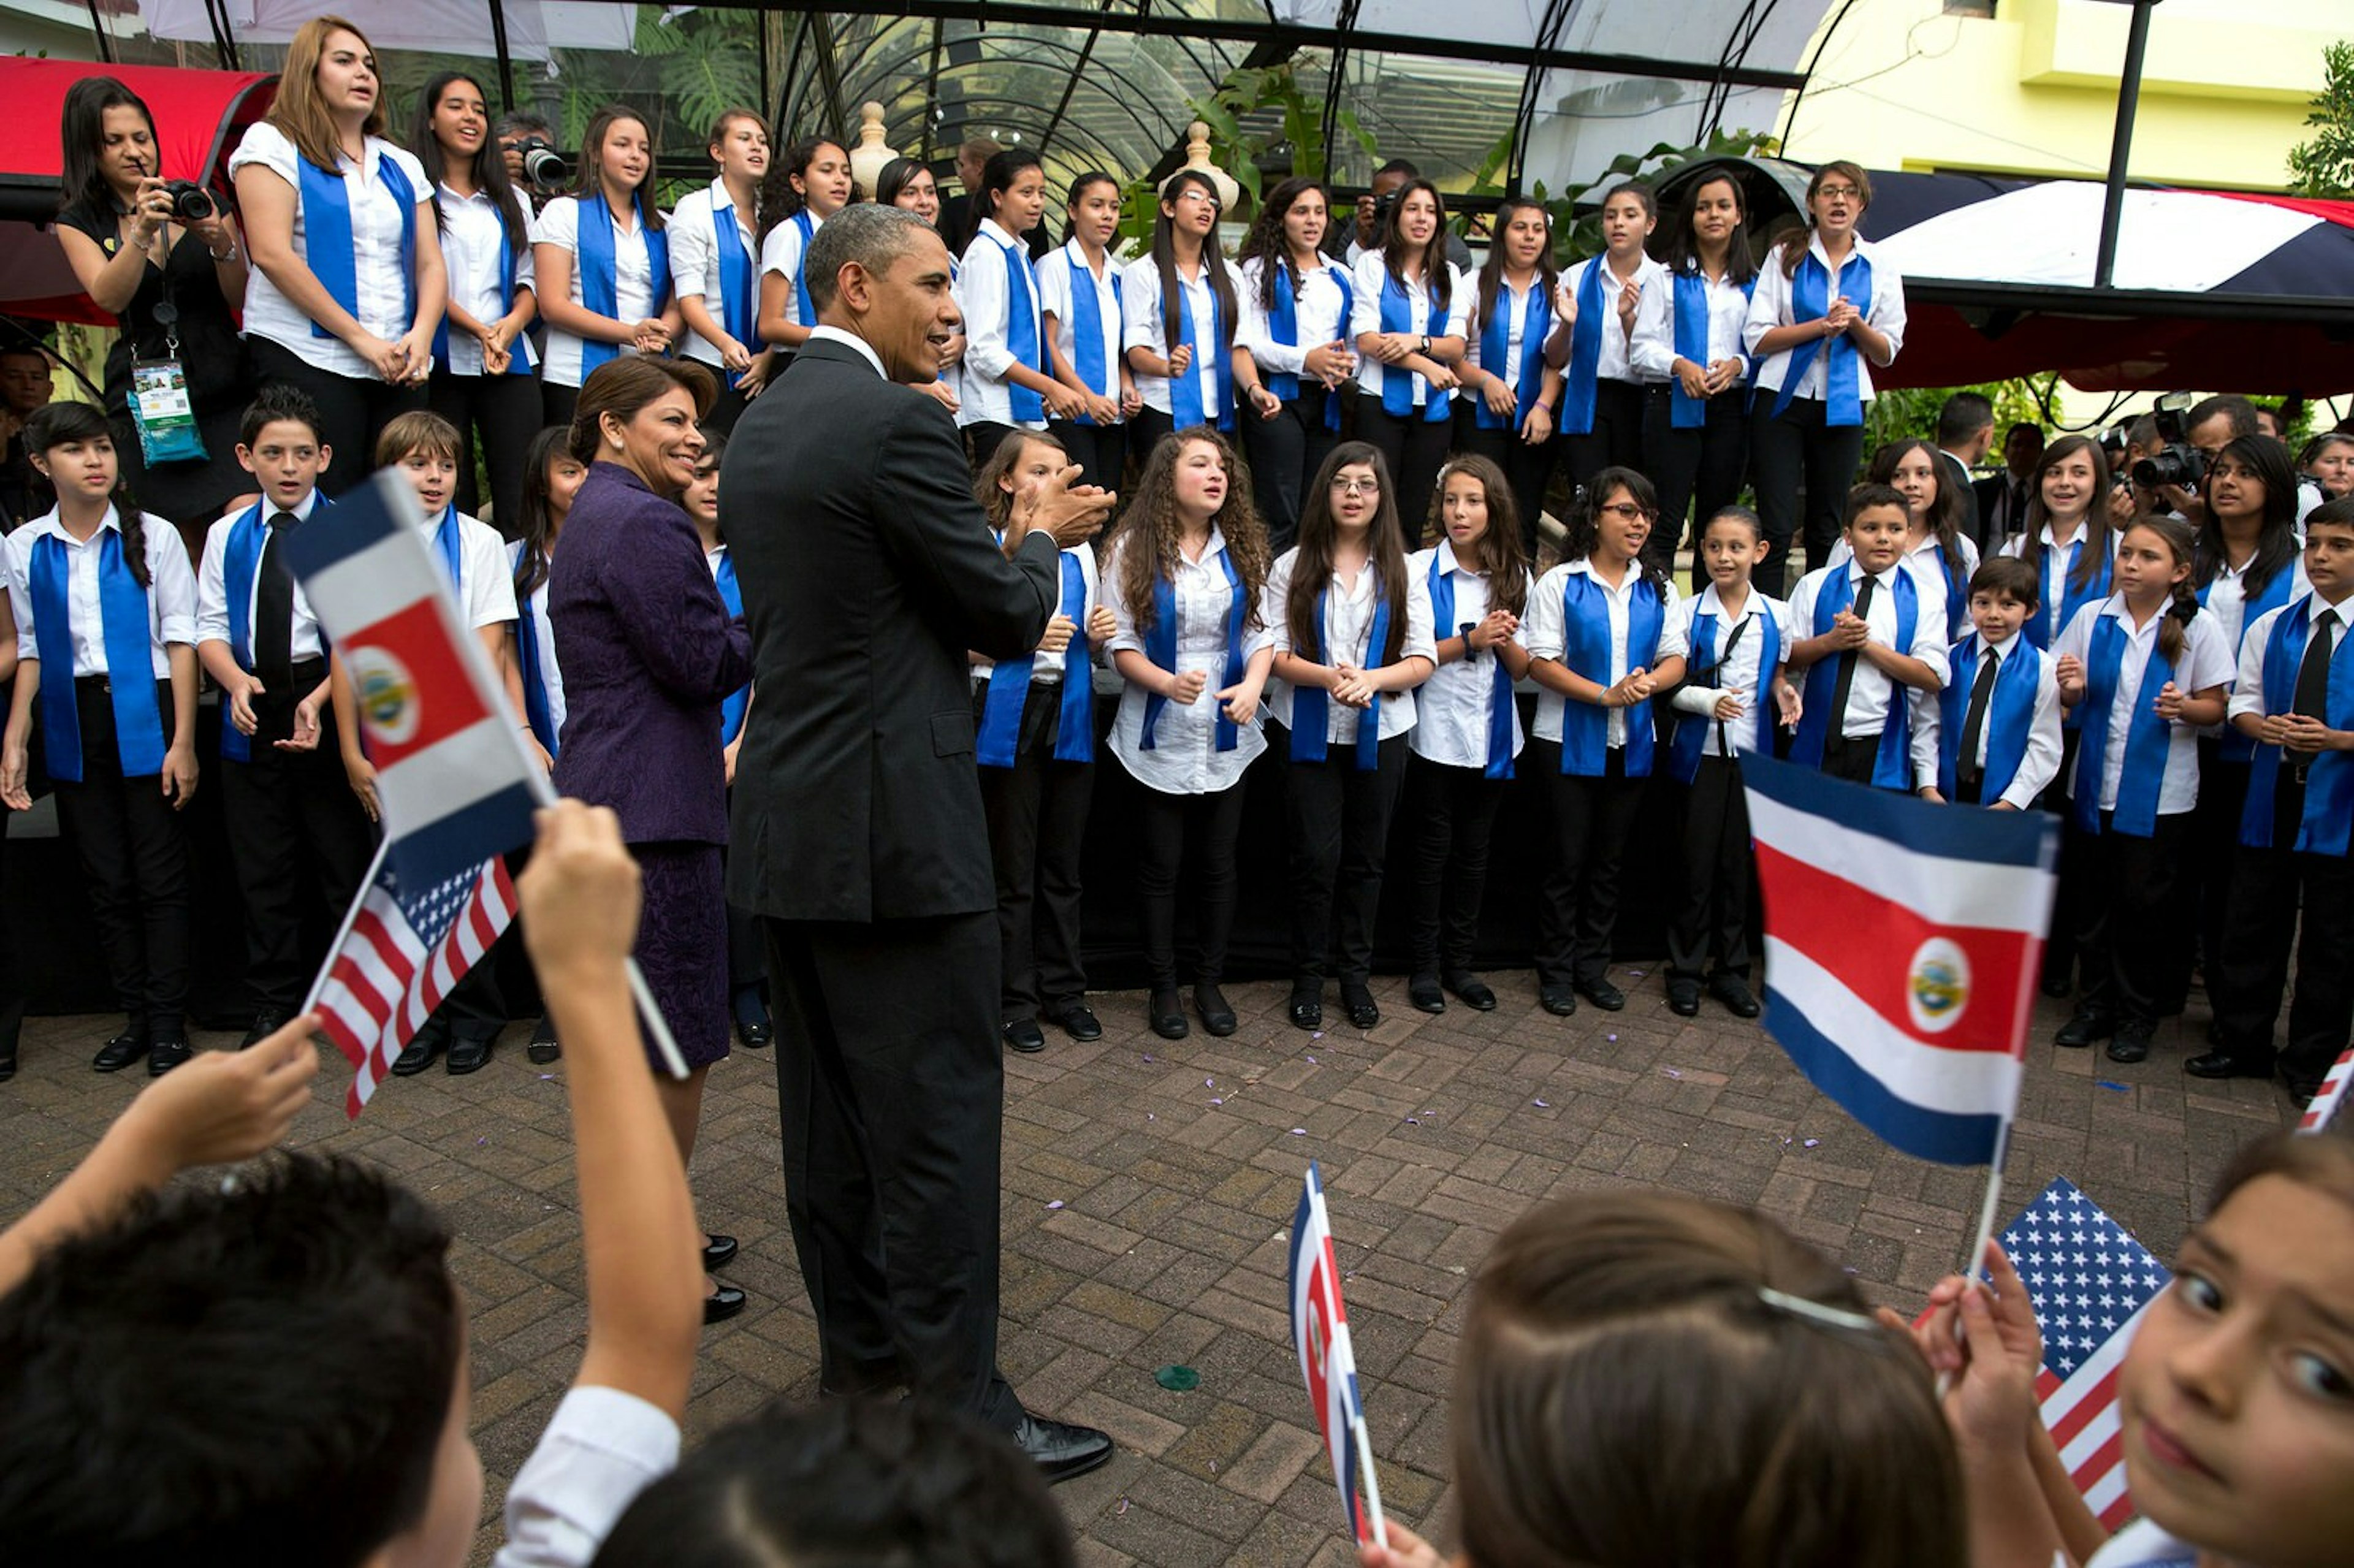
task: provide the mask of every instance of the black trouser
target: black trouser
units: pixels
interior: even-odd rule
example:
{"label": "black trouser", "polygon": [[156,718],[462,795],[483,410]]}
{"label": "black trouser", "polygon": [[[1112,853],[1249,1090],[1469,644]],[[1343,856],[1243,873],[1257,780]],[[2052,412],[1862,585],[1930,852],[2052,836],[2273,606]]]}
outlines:
{"label": "black trouser", "polygon": [[1547,798],[1553,848],[1541,885],[1535,963],[1541,987],[1601,980],[1610,965],[1621,859],[1641,802],[1646,779],[1626,777],[1624,747],[1609,747],[1604,774],[1591,777],[1562,773],[1560,743],[1532,738],[1527,746],[1527,769],[1542,777]]}
{"label": "black trouser", "polygon": [[[1375,768],[1358,769],[1354,745],[1331,745],[1323,761],[1290,759],[1285,768],[1294,990],[1316,990],[1338,943],[1338,977],[1344,987],[1363,987],[1370,981],[1373,929],[1378,910],[1391,819],[1405,773],[1406,737],[1403,734],[1377,742]],[[1271,737],[1291,757],[1291,731],[1271,724]],[[1368,712],[1359,715],[1360,723],[1374,722]]]}
{"label": "black trouser", "polygon": [[2064,831],[2073,808],[2068,790],[2074,775],[2082,732],[2079,726],[2063,727],[2062,765],[2037,800],[2036,808],[2059,819],[2062,826],[2054,904],[2041,963],[2041,985],[2047,991],[2064,995],[2073,986],[2077,957],[2076,937],[2082,892],[2088,879],[2083,836]]}
{"label": "black trouser", "polygon": [[1520,531],[1531,563],[1536,559],[1540,520],[1550,479],[1557,454],[1557,442],[1552,440],[1532,445],[1522,440],[1517,429],[1484,429],[1470,421],[1460,438],[1462,450],[1490,459],[1503,471],[1520,521]]}
{"label": "black trouser", "polygon": [[2231,884],[2235,871],[2241,823],[2253,763],[2222,758],[2221,737],[2201,736],[2198,742],[2200,769],[2198,798],[2190,817],[2180,873],[2186,905],[2196,911],[2195,921],[2185,923],[2176,940],[2177,967],[2168,991],[2168,1013],[2180,1012],[2186,1001],[2191,966],[2197,962],[2211,969],[2224,950]]}
{"label": "black trouser", "polygon": [[[1768,554],[1752,573],[1752,585],[1771,597],[1786,597],[1786,569],[1794,537],[1805,545],[1808,571],[1823,566],[1840,532],[1847,497],[1863,457],[1863,427],[1832,427],[1826,423],[1826,406],[1820,398],[1793,397],[1780,416],[1772,412],[1778,393],[1760,387],[1754,399],[1749,429],[1749,459],[1758,512],[1768,546]],[[1800,526],[1800,491],[1805,490],[1803,532]]]}
{"label": "black trouser", "polygon": [[[128,778],[122,773],[113,702],[107,677],[85,677],[73,683],[82,746],[82,780],[51,779],[62,828],[78,852],[86,880],[87,899],[114,985],[128,1016],[128,1033],[143,1040],[183,1041],[191,947],[189,854],[183,821],[164,796],[157,773]],[[170,683],[153,683],[166,746],[174,729]]]}
{"label": "black trouser", "polygon": [[248,340],[258,385],[281,381],[310,397],[319,412],[321,439],[330,449],[331,464],[321,475],[318,489],[331,497],[343,493],[375,471],[375,443],[383,428],[400,414],[428,408],[429,397],[424,386],[392,386],[374,376],[349,376],[316,367],[274,342],[257,336]]}
{"label": "black trouser", "polygon": [[1408,759],[1405,789],[1408,812],[1416,826],[1416,870],[1412,903],[1411,962],[1414,975],[1458,977],[1471,970],[1493,828],[1509,780],[1487,778],[1483,768],[1439,764],[1417,754]]}
{"label": "black trouser", "polygon": [[1683,884],[1677,913],[1669,928],[1670,975],[1698,980],[1712,954],[1715,972],[1746,978],[1751,967],[1746,928],[1754,869],[1749,817],[1738,760],[1703,754],[1686,798],[1681,848]]}
{"label": "black trouser", "polygon": [[519,537],[525,461],[532,440],[542,427],[543,401],[535,378],[530,375],[458,376],[438,369],[429,380],[429,406],[459,430],[461,442],[456,503],[461,513],[482,517],[474,459],[476,436],[490,484],[491,521],[507,538]]}
{"label": "black trouser", "polygon": [[1008,423],[990,421],[978,421],[965,427],[963,432],[969,440],[972,471],[978,476],[1004,440],[1019,431],[1020,427]]}
{"label": "black trouser", "polygon": [[1254,499],[1274,553],[1280,554],[1296,543],[1299,521],[1312,481],[1327,455],[1339,441],[1339,432],[1326,429],[1326,408],[1336,395],[1313,378],[1302,377],[1299,397],[1284,404],[1275,418],[1262,418],[1247,410],[1238,415],[1237,427],[1251,471]]}
{"label": "black trouser", "polygon": [[1148,407],[1142,408],[1129,423],[1129,450],[1141,463],[1148,461],[1161,439],[1172,433],[1176,428],[1172,414]]}
{"label": "black trouser", "polygon": [[818,1329],[821,1389],[843,1394],[904,1381],[914,1393],[1009,1432],[1023,1418],[1020,1403],[997,1369],[1003,1065],[997,1022],[998,938],[993,916],[980,914],[864,923],[764,920],[777,1001],[776,1061],[788,1217]]}
{"label": "black trouser", "polygon": [[[2278,1058],[2285,1075],[2306,1085],[2318,1082],[2348,1044],[2354,1012],[2354,863],[2349,857],[2241,847],[2230,886],[2230,907],[2220,960],[2210,958],[2208,975],[2221,1047],[2235,1056],[2266,1063],[2274,1059],[2274,1030],[2285,989],[2292,938],[2297,950],[2296,994],[2290,1005],[2287,1046]],[[2281,818],[2280,836],[2293,843],[2296,817]]]}
{"label": "black trouser", "polygon": [[[1063,685],[1033,683],[1027,690],[1013,767],[980,766],[978,771],[991,850],[1002,968],[1001,1009],[1002,1023],[1035,1019],[1043,1002],[1056,1004],[1077,1001],[1087,988],[1081,959],[1081,862],[1095,774],[1093,762],[1055,759]],[[982,682],[974,696],[976,729],[981,723],[988,687]]]}
{"label": "black trouser", "polygon": [[[0,1062],[15,1061],[26,1006],[22,975],[14,946],[5,927],[5,914],[0,914]],[[0,850],[5,850],[8,819],[15,813],[0,808]],[[8,683],[0,683],[0,694],[8,691]]]}
{"label": "black trouser", "polygon": [[338,920],[352,906],[373,853],[374,828],[345,780],[333,712],[322,707],[320,745],[307,752],[280,751],[271,742],[290,735],[295,703],[323,677],[323,662],[303,661],[286,692],[266,692],[254,699],[258,726],[249,761],[222,758],[220,779],[225,826],[246,917],[249,990],[256,1011],[292,1014],[302,1000],[310,978],[302,942],[305,885],[319,888],[329,916]]}
{"label": "black trouser", "polygon": [[1564,432],[1561,439],[1572,484],[1585,487],[1603,468],[1615,466],[1640,470],[1643,459],[1643,387],[1632,381],[1606,378],[1597,382],[1592,427],[1585,432]]}
{"label": "black trouser", "polygon": [[2121,1031],[2147,1035],[2160,1014],[2178,950],[2171,935],[2181,922],[2181,912],[2174,906],[2177,869],[2189,828],[2189,812],[2158,815],[2152,837],[2138,837],[2115,830],[2112,812],[2103,811],[2099,833],[2089,835],[2072,824],[2068,832],[2078,839],[2087,880],[2078,893],[2076,942],[2084,974],[2081,1011],[2115,1018]]}
{"label": "black trouser", "polygon": [[573,422],[579,395],[579,387],[542,381],[543,418],[546,424],[569,429]]}
{"label": "black trouser", "polygon": [[1061,440],[1071,461],[1082,469],[1081,482],[1117,491],[1123,487],[1129,427],[1125,424],[1098,426],[1073,421],[1049,419],[1047,431]]}
{"label": "black trouser", "polygon": [[1194,848],[1198,867],[1194,925],[1199,956],[1194,975],[1198,985],[1222,981],[1237,897],[1236,848],[1245,795],[1245,780],[1239,779],[1225,789],[1205,794],[1176,794],[1143,788],[1134,816],[1137,837],[1134,875],[1140,906],[1140,941],[1150,984],[1156,991],[1174,990],[1177,984],[1175,934],[1178,884],[1189,839]]}
{"label": "black trouser", "polygon": [[[1831,735],[1826,737],[1821,770],[1826,776],[1872,787],[1884,731],[1867,736]],[[1892,703],[1903,700],[1903,688],[1898,687],[1892,694]]]}
{"label": "black trouser", "polygon": [[1419,408],[1404,418],[1390,414],[1378,397],[1361,395],[1357,400],[1357,437],[1380,450],[1387,465],[1386,482],[1391,487],[1403,530],[1403,546],[1408,553],[1419,548],[1432,509],[1438,475],[1453,445],[1452,419],[1426,420]]}
{"label": "black trouser", "polygon": [[1693,593],[1701,592],[1709,580],[1697,547],[1705,524],[1723,508],[1736,502],[1744,475],[1749,446],[1749,388],[1731,387],[1706,399],[1702,426],[1678,429],[1673,423],[1674,401],[1670,383],[1646,388],[1642,467],[1657,489],[1661,514],[1644,554],[1664,565],[1688,537],[1695,547],[1691,580]]}

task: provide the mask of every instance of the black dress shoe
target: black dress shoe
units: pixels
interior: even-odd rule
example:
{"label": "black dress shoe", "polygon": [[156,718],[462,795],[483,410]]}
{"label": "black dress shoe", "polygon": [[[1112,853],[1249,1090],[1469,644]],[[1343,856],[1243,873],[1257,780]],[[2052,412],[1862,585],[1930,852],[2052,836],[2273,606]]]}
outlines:
{"label": "black dress shoe", "polygon": [[1164,1039],[1183,1039],[1190,1033],[1190,1025],[1184,1012],[1180,993],[1173,988],[1155,989],[1150,992],[1148,1002],[1148,1021],[1154,1033]]}
{"label": "black dress shoe", "polygon": [[2073,986],[2066,977],[2046,975],[2040,980],[2039,988],[2044,997],[2053,999],[2064,999],[2072,993]]}
{"label": "black dress shoe", "polygon": [[2147,1060],[2151,1045],[2150,1034],[2145,1030],[2129,1027],[2116,1035],[2106,1047],[2105,1054],[2111,1062],[2122,1064],[2136,1064]]}
{"label": "black dress shoe", "polygon": [[748,1297],[741,1288],[718,1284],[704,1301],[704,1323],[708,1326],[734,1317],[744,1310]]}
{"label": "black dress shoe", "polygon": [[1667,1000],[1671,1012],[1680,1017],[1694,1017],[1699,1013],[1701,991],[1700,981],[1681,976],[1670,978],[1667,982]]}
{"label": "black dress shoe", "polygon": [[1596,1006],[1606,1011],[1614,1012],[1622,1010],[1626,1004],[1626,997],[1621,991],[1602,976],[1589,980],[1581,980],[1575,983],[1575,991]]}
{"label": "black dress shoe", "polygon": [[147,1054],[148,1045],[145,1040],[129,1033],[115,1036],[105,1043],[92,1060],[93,1070],[102,1073],[113,1073]]}
{"label": "black dress shoe", "polygon": [[1362,1030],[1369,1030],[1378,1025],[1381,1018],[1379,1008],[1369,990],[1363,987],[1344,984],[1341,988],[1342,1005],[1352,1027]]}
{"label": "black dress shoe", "polygon": [[1737,1017],[1753,1021],[1761,1015],[1762,1008],[1743,976],[1724,971],[1712,973],[1707,983],[1707,991]]}
{"label": "black dress shoe", "polygon": [[1413,1007],[1426,1013],[1439,1014],[1446,1011],[1447,1005],[1443,991],[1437,975],[1419,971],[1409,978],[1408,999]]}
{"label": "black dress shoe", "polygon": [[2185,1072],[2203,1079],[2217,1080],[2239,1077],[2268,1078],[2274,1071],[2274,1059],[2270,1054],[2259,1054],[2220,1049],[2187,1060],[2184,1065]]}
{"label": "black dress shoe", "polygon": [[1054,1420],[1025,1412],[1010,1435],[1015,1446],[1037,1466],[1044,1480],[1051,1485],[1087,1473],[1107,1462],[1115,1451],[1113,1441],[1107,1434],[1090,1427]]}
{"label": "black dress shoe", "polygon": [[1091,1042],[1100,1038],[1103,1032],[1099,1020],[1080,998],[1072,998],[1048,1004],[1044,1016],[1076,1042]]}
{"label": "black dress shoe", "polygon": [[1553,1015],[1564,1017],[1574,1015],[1577,1010],[1577,997],[1574,989],[1565,985],[1544,985],[1540,987],[1539,1001],[1543,1010]]}
{"label": "black dress shoe", "polygon": [[1238,1030],[1238,1018],[1216,982],[1199,981],[1193,989],[1194,1004],[1205,1032],[1214,1037],[1232,1036]]}
{"label": "black dress shoe", "polygon": [[192,1054],[190,1044],[186,1038],[156,1040],[150,1044],[147,1054],[149,1074],[151,1077],[159,1077],[188,1061]]}
{"label": "black dress shoe", "polygon": [[737,1239],[727,1235],[706,1233],[706,1244],[702,1250],[703,1265],[706,1272],[713,1272],[724,1267],[736,1257],[739,1249]]}
{"label": "black dress shoe", "polygon": [[241,1040],[238,1047],[239,1051],[247,1050],[260,1044],[281,1028],[289,1022],[289,1015],[281,1012],[265,1009],[258,1012],[252,1024]]}
{"label": "black dress shoe", "polygon": [[1482,1012],[1494,1011],[1498,1005],[1498,1000],[1493,991],[1475,974],[1464,973],[1445,978],[1444,986],[1472,1010]]}
{"label": "black dress shoe", "polygon": [[2284,1075],[2283,1086],[2291,1098],[2301,1107],[2305,1107],[2321,1092],[2321,1080],[2292,1077]]}
{"label": "black dress shoe", "polygon": [[1288,1003],[1287,1015],[1290,1023],[1296,1028],[1307,1031],[1320,1029],[1323,1022],[1320,994],[1295,991]]}
{"label": "black dress shoe", "polygon": [[429,1017],[409,1044],[397,1057],[390,1070],[394,1075],[413,1075],[424,1072],[450,1044],[450,1027],[444,1020]]}
{"label": "black dress shoe", "polygon": [[489,1035],[458,1034],[451,1040],[445,1059],[445,1071],[450,1075],[465,1075],[480,1070],[492,1060],[496,1036],[494,1033]]}
{"label": "black dress shoe", "polygon": [[535,1065],[546,1065],[560,1059],[561,1050],[552,1021],[544,1012],[535,1025],[526,1048],[527,1060]]}
{"label": "black dress shoe", "polygon": [[766,1016],[756,1019],[739,1019],[736,1025],[736,1035],[748,1049],[766,1049],[773,1042],[773,1024]]}
{"label": "black dress shoe", "polygon": [[2109,1037],[2115,1033],[2115,1021],[2112,1015],[2080,1010],[2054,1033],[2053,1044],[2068,1048],[2086,1048],[2098,1040]]}
{"label": "black dress shoe", "polygon": [[1045,1039],[1038,1022],[1034,1018],[1013,1021],[1003,1024],[1002,1032],[1004,1043],[1009,1049],[1023,1054],[1036,1054],[1044,1050]]}

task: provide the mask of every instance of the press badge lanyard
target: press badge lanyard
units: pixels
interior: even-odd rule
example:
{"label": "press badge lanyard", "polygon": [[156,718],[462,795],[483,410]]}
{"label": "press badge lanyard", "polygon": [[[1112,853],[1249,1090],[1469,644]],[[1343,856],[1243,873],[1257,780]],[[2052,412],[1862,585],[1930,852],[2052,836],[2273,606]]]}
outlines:
{"label": "press badge lanyard", "polygon": [[163,358],[135,357],[132,367],[131,410],[146,464],[204,461],[208,456],[195,418],[175,326],[180,315],[171,298],[172,287],[166,271],[165,298],[157,303],[152,316],[166,334]]}

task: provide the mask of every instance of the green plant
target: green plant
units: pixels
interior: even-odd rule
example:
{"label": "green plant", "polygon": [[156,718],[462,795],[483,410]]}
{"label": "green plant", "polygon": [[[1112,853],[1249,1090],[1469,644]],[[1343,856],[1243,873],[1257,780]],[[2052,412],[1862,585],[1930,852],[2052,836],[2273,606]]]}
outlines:
{"label": "green plant", "polygon": [[2305,123],[2319,128],[2316,135],[2294,147],[2288,154],[2291,191],[2309,196],[2336,197],[2354,196],[2354,43],[2341,41],[2329,45],[2324,51],[2325,89],[2312,102]]}
{"label": "green plant", "polygon": [[[1612,160],[1598,178],[1554,196],[1538,181],[1531,194],[1552,212],[1556,264],[1564,266],[1599,253],[1605,249],[1597,199],[1610,188],[1628,180],[1640,179],[1653,185],[1678,169],[1696,162],[1749,156],[1771,147],[1773,139],[1755,131],[1719,131],[1700,143],[1681,147],[1662,142],[1641,153],[1622,154]],[[1509,135],[1491,150],[1479,173],[1488,180],[1507,164],[1511,152]],[[1591,204],[1597,209],[1581,214],[1579,207]]]}
{"label": "green plant", "polygon": [[1881,389],[1865,409],[1865,447],[1868,453],[1891,441],[1914,438],[1934,440],[1939,413],[1946,400],[1956,392],[1968,391],[1985,395],[1993,404],[1998,449],[2002,431],[2014,422],[2050,424],[2043,410],[2051,388],[2040,387],[2030,377],[1955,387]]}
{"label": "green plant", "polygon": [[[1238,206],[1237,218],[1253,216],[1264,185],[1262,160],[1279,149],[1288,149],[1293,175],[1325,180],[1333,165],[1321,132],[1326,102],[1300,87],[1296,67],[1288,63],[1268,68],[1234,68],[1208,97],[1188,101],[1189,114],[1209,127],[1211,162],[1235,180],[1247,200]],[[1140,176],[1124,190],[1121,237],[1140,243],[1148,242],[1158,210],[1158,192],[1154,184]],[[1335,114],[1336,130],[1355,143],[1368,157],[1375,156],[1375,143],[1352,111],[1343,108]],[[1271,111],[1276,117],[1273,129],[1253,131]]]}

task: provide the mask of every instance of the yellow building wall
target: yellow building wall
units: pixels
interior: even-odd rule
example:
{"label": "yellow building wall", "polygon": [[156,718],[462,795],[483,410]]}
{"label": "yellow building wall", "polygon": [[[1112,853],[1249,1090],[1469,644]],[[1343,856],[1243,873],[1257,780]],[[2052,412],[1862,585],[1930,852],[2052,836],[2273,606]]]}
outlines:
{"label": "yellow building wall", "polygon": [[[2131,6],[2100,0],[1998,0],[1993,18],[1948,12],[1942,0],[1861,0],[1819,46],[1809,87],[1773,130],[1783,133],[1786,155],[1810,163],[1847,156],[1872,167],[2100,177],[2106,170]],[[2138,182],[2263,189],[2285,184],[2287,151],[2308,134],[2304,116],[2323,85],[2323,51],[2330,42],[2354,37],[2354,0],[2165,0],[2154,9],[2128,175]]]}

